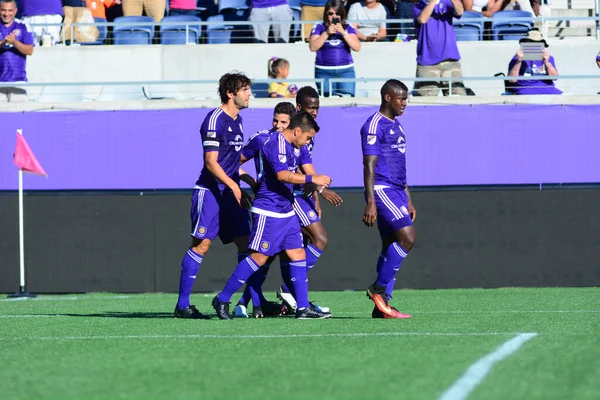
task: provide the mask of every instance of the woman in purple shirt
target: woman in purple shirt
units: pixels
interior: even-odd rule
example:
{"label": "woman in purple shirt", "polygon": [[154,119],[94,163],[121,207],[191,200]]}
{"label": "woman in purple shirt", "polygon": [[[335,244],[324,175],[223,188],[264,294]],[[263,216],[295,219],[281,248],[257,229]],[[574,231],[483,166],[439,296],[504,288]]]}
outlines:
{"label": "woman in purple shirt", "polygon": [[[346,22],[346,11],[341,0],[329,0],[325,6],[323,18],[323,23],[316,24],[311,33],[309,47],[311,51],[316,52],[315,71],[315,79],[324,78],[324,86],[323,91],[326,97],[330,96],[329,89],[329,78],[356,78],[351,50],[359,51],[361,45],[355,30],[351,25]],[[333,82],[331,95],[348,95],[353,97],[355,93],[355,82]]]}

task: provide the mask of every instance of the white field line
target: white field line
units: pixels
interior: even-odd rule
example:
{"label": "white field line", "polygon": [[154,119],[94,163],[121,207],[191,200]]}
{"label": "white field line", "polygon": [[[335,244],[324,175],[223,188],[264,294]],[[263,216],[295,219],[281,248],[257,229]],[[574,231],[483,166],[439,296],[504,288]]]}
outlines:
{"label": "white field line", "polygon": [[136,297],[139,298],[146,298],[152,296],[136,295],[138,296],[128,295],[116,295],[114,296],[60,296],[28,298],[12,298],[0,299],[0,302],[32,301],[64,301],[87,300],[99,300],[122,299],[128,299]]}
{"label": "white field line", "polygon": [[535,333],[522,333],[504,343],[494,351],[481,358],[471,365],[460,378],[453,383],[437,400],[461,400],[466,399],[469,395],[485,378],[494,366],[514,353],[519,350],[522,345],[539,334]]}
{"label": "white field line", "polygon": [[[478,314],[501,313],[512,313],[516,314],[521,313],[600,313],[600,310],[496,310],[474,311],[442,311],[444,310],[436,311],[421,311],[403,310],[412,314]],[[365,314],[365,312],[357,311],[353,311],[351,312],[341,312],[340,315],[351,314]]]}
{"label": "white field line", "polygon": [[0,337],[0,341],[35,340],[97,340],[132,339],[239,339],[282,339],[305,338],[324,338],[347,337],[379,337],[402,336],[448,336],[453,337],[468,336],[497,336],[530,335],[536,335],[538,334],[506,332],[485,332],[481,333],[473,332],[379,332],[377,333],[369,332],[363,333],[344,333],[322,334],[301,334],[279,335],[221,335],[201,334],[179,335],[108,335],[86,336],[27,337]]}

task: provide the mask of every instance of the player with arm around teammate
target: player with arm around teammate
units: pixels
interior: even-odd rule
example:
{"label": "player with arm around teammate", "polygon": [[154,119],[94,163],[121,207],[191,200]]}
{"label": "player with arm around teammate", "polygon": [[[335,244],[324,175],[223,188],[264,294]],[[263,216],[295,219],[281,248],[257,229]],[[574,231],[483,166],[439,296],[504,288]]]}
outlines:
{"label": "player with arm around teammate", "polygon": [[361,137],[363,158],[365,194],[367,204],[362,218],[364,223],[369,227],[377,224],[382,243],[382,248],[377,265],[377,279],[367,290],[367,296],[376,304],[372,316],[376,318],[410,318],[410,315],[401,313],[389,304],[395,280],[395,276],[401,265],[416,242],[416,231],[413,223],[416,213],[407,188],[406,171],[406,138],[402,126],[396,118],[402,115],[405,109],[409,89],[402,82],[393,79],[387,81],[381,89],[381,105],[379,111],[370,117],[361,128]]}

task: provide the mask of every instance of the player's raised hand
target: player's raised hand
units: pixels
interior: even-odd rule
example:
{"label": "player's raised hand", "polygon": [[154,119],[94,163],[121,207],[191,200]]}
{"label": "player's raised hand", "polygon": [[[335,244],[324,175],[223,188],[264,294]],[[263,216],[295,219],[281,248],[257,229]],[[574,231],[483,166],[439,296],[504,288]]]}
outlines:
{"label": "player's raised hand", "polygon": [[373,227],[377,219],[377,211],[375,203],[367,203],[367,205],[365,208],[364,214],[362,219],[364,224],[368,227]]}
{"label": "player's raised hand", "polygon": [[342,198],[335,192],[325,187],[320,191],[321,196],[332,205],[337,207],[338,206],[343,202]]}
{"label": "player's raised hand", "polygon": [[312,182],[313,183],[319,186],[323,186],[328,187],[331,183],[331,178],[325,175],[313,175]]}

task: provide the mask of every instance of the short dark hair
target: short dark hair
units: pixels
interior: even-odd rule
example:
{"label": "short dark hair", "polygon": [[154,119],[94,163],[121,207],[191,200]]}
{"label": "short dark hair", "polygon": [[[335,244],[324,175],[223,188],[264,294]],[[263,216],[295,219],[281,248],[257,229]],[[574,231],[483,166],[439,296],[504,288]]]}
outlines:
{"label": "short dark hair", "polygon": [[347,16],[343,1],[339,0],[328,0],[324,7],[323,20],[324,25],[327,25],[328,21],[328,10],[331,8],[335,9],[337,14],[340,18],[340,22],[342,25],[346,25],[346,20]]}
{"label": "short dark hair", "polygon": [[274,114],[287,114],[290,118],[291,119],[296,113],[296,108],[292,103],[288,102],[280,102],[275,106],[274,110]]}
{"label": "short dark hair", "polygon": [[18,7],[17,1],[15,0],[0,0],[0,3],[14,3],[16,8],[17,7]]}
{"label": "short dark hair", "polygon": [[319,99],[319,95],[315,88],[314,88],[310,86],[305,86],[301,88],[297,91],[296,98],[296,103],[301,105],[305,105],[307,100],[307,99],[312,98]]}
{"label": "short dark hair", "polygon": [[386,81],[382,87],[380,91],[381,97],[382,102],[383,102],[386,94],[392,95],[394,91],[404,91],[408,94],[408,87],[402,82],[396,79],[391,79],[387,81]]}
{"label": "short dark hair", "polygon": [[314,119],[309,113],[303,112],[299,112],[293,116],[289,125],[288,129],[292,130],[298,127],[300,127],[303,132],[308,132],[311,130],[318,132],[320,128]]}
{"label": "short dark hair", "polygon": [[245,74],[237,71],[233,71],[225,74],[219,79],[219,85],[218,90],[219,94],[222,104],[226,104],[229,99],[226,92],[231,92],[235,94],[245,86],[251,86],[252,82]]}

